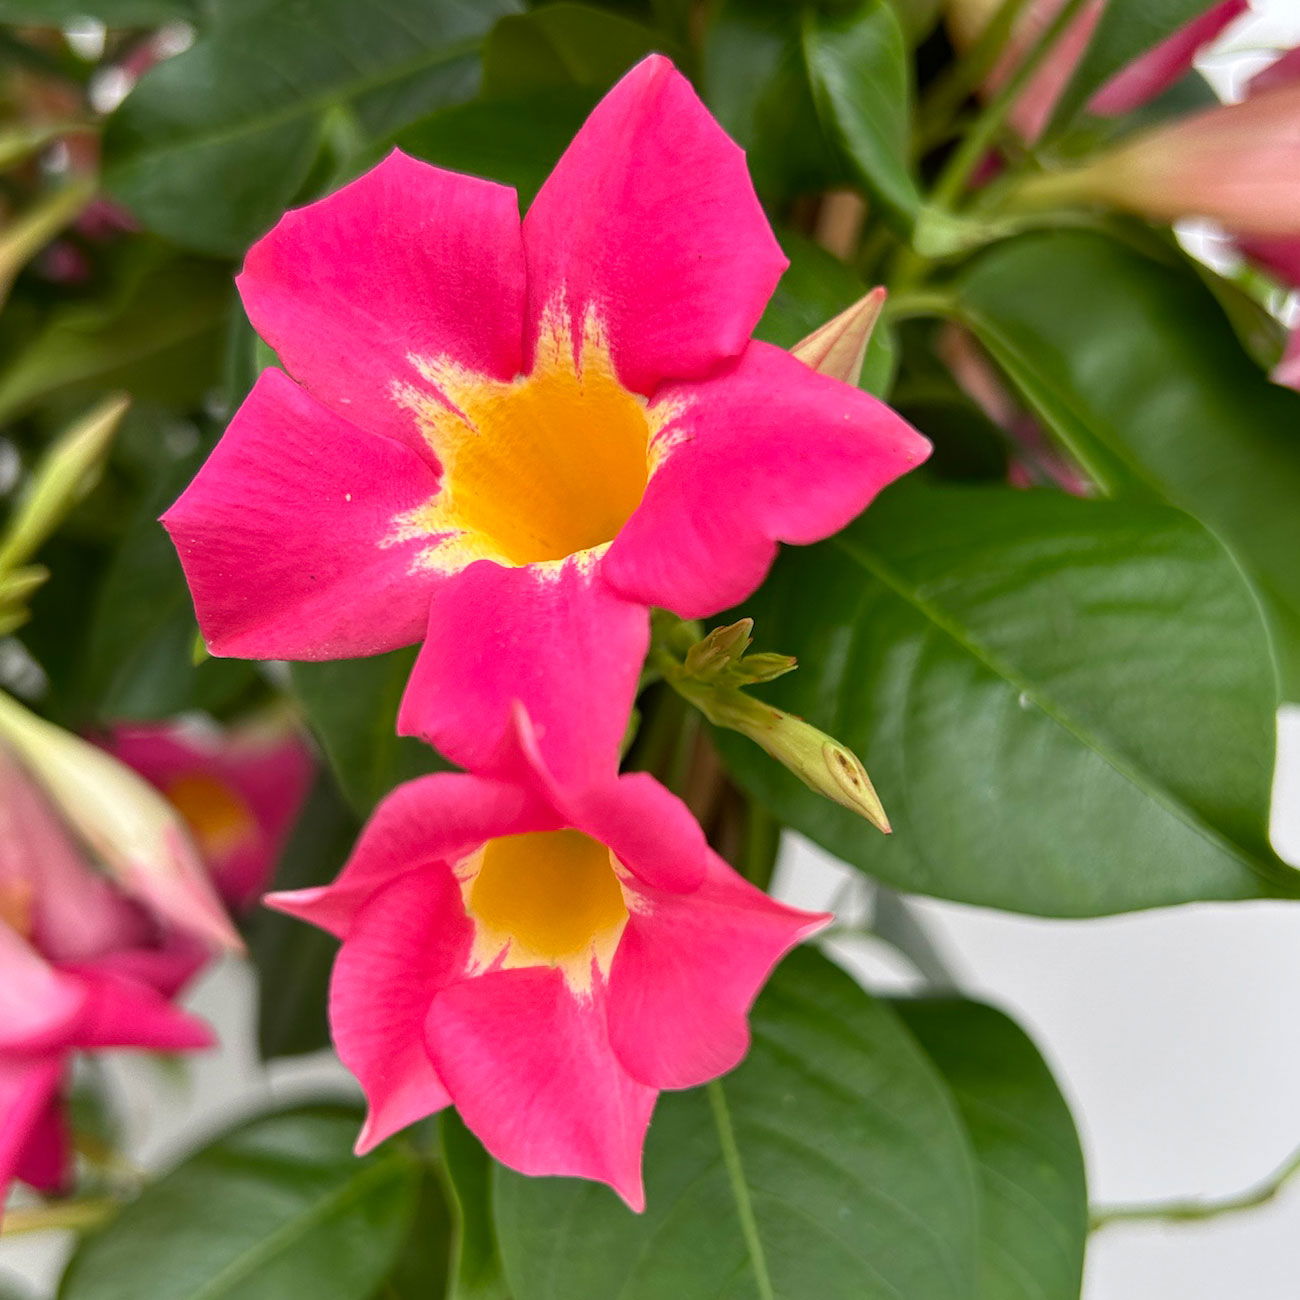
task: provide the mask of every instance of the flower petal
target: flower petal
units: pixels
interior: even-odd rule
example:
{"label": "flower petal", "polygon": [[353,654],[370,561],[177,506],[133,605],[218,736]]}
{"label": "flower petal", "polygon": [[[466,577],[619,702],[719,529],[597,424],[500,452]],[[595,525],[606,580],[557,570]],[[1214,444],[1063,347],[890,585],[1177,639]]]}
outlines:
{"label": "flower petal", "polygon": [[0,1058],[0,1216],[10,1184],[20,1173],[26,1161],[29,1143],[40,1134],[40,1126],[60,1086],[65,1063],[63,1056]]}
{"label": "flower petal", "polygon": [[81,1014],[85,1000],[84,991],[79,984],[51,965],[6,923],[0,920],[0,1051],[41,1050],[53,1045],[62,1045]]}
{"label": "flower petal", "polygon": [[524,788],[463,773],[439,773],[404,783],[382,800],[362,832],[345,867],[333,885],[267,895],[266,905],[303,919],[342,938],[349,934],[355,915],[376,892],[415,868],[437,863],[453,865],[492,837],[555,828],[560,824],[557,814]]}
{"label": "flower petal", "polygon": [[490,973],[446,988],[435,997],[427,1022],[427,1039],[434,1066],[465,1122],[497,1160],[526,1174],[579,1176],[606,1182],[637,1212],[644,1208],[640,1155],[657,1092],[630,1079],[610,1049],[600,994],[580,1000],[571,993],[560,970],[533,967]]}
{"label": "flower petal", "polygon": [[745,881],[716,855],[710,852],[708,877],[697,893],[686,896],[656,890],[642,890],[642,905],[632,909],[611,968],[607,997],[610,1042],[617,1057],[632,1076],[657,1089],[694,1087],[735,1067],[745,1055],[749,1042],[747,1015],[755,997],[780,958],[798,942],[830,922],[830,915],[806,913],[778,902]]}
{"label": "flower petal", "polygon": [[408,410],[394,399],[394,384],[424,384],[409,358],[446,355],[459,365],[509,381],[519,370],[524,298],[524,262],[516,193],[510,188],[440,169],[395,151],[373,169],[326,198],[289,213],[248,254],[238,285],[249,318],[289,371],[321,401],[370,432],[396,437],[426,455],[428,451]]}
{"label": "flower petal", "polygon": [[450,1099],[437,1076],[425,1045],[424,1022],[438,989],[463,976],[472,941],[471,925],[463,910],[457,884],[449,868],[439,867],[407,872],[375,894],[360,911],[336,962],[331,986],[330,1017],[334,1041],[342,1061],[359,1080],[369,1103],[369,1114],[357,1145],[361,1154],[408,1125],[449,1105]]}
{"label": "flower petal", "polygon": [[431,603],[428,632],[402,702],[397,725],[402,734],[423,736],[453,762],[478,771],[516,772],[515,702],[522,704],[535,727],[538,746],[548,768],[562,784],[584,784],[615,769],[650,635],[647,609],[619,598],[601,581],[597,565],[570,561],[560,565],[509,568],[481,560],[440,586]]}
{"label": "flower petal", "polygon": [[545,312],[558,306],[568,309],[572,338],[582,338],[585,312],[595,309],[624,385],[648,396],[663,378],[695,378],[743,350],[786,264],[756,197],[741,150],[728,138],[684,79],[663,56],[652,55],[632,69],[601,101],[560,160],[528,211],[523,227],[528,269],[528,319],[534,345]]}
{"label": "flower petal", "polygon": [[372,436],[332,413],[279,370],[265,370],[212,455],[163,520],[180,555],[205,640],[214,654],[254,658],[326,659],[374,654],[417,641],[423,632],[432,578],[427,570],[411,573],[413,551],[428,539],[389,544],[395,516],[429,499],[437,490],[436,474],[418,457],[390,439]]}
{"label": "flower petal", "polygon": [[930,444],[887,406],[862,391],[816,373],[781,349],[755,342],[734,365],[701,384],[665,388],[655,400],[682,408],[664,432],[668,453],[651,478],[644,498],[606,554],[601,571],[610,584],[628,599],[669,609],[684,617],[704,617],[743,600],[761,583],[775,555],[777,542],[810,543],[834,533],[859,514],[883,487],[925,459]]}
{"label": "flower petal", "polygon": [[656,888],[682,893],[698,889],[705,876],[709,854],[703,830],[686,805],[646,772],[634,772],[580,791],[555,785],[552,793],[558,808],[573,826],[608,846],[622,864],[638,878]]}
{"label": "flower petal", "polygon": [[84,1009],[75,1030],[74,1045],[86,1049],[123,1047],[167,1051],[202,1049],[213,1046],[216,1038],[206,1025],[150,986],[111,970],[88,964],[63,968],[80,981],[87,993]]}
{"label": "flower petal", "polygon": [[63,1102],[56,1087],[49,1095],[43,1110],[30,1127],[17,1171],[17,1178],[47,1196],[67,1191],[72,1162],[72,1143]]}

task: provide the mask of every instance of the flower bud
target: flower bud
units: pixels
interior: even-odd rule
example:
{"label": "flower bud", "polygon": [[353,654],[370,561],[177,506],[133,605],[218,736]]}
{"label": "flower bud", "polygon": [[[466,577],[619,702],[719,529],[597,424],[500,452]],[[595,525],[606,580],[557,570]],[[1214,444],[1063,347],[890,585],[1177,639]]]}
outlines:
{"label": "flower bud", "polygon": [[858,385],[871,335],[885,303],[886,289],[877,287],[795,345],[790,352],[813,370],[852,385]]}
{"label": "flower bud", "polygon": [[173,924],[220,946],[237,950],[242,944],[214,890],[180,816],[153,787],[105,751],[32,714],[11,697],[0,692],[0,733],[68,824],[122,889],[140,898]]}

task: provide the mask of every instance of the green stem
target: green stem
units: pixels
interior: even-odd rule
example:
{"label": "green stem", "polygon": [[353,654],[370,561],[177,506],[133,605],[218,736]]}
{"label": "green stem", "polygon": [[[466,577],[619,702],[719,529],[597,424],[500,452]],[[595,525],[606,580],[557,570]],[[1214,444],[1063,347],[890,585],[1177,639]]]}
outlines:
{"label": "green stem", "polygon": [[706,1087],[741,1228],[749,1253],[759,1300],[776,1300],[755,1215],[750,1197],[723,1087],[719,1080],[713,1079]]}
{"label": "green stem", "polygon": [[941,136],[969,94],[976,89],[994,67],[1017,21],[1030,0],[1004,0],[966,53],[952,63],[931,85],[919,108],[918,154],[924,154]]}
{"label": "green stem", "polygon": [[886,300],[883,310],[884,319],[892,323],[904,320],[923,317],[947,317],[955,314],[957,307],[955,299],[941,290],[915,289],[892,293]]}
{"label": "green stem", "polygon": [[995,141],[1021,93],[1053,46],[1073,21],[1087,0],[1068,0],[1019,63],[1013,73],[976,118],[971,128],[946,164],[937,181],[930,197],[931,206],[944,210],[951,209],[964,190],[971,176]]}
{"label": "green stem", "polygon": [[118,1202],[107,1197],[65,1201],[30,1207],[15,1208],[7,1212],[3,1222],[4,1237],[35,1232],[57,1230],[73,1230],[78,1231],[97,1226],[118,1210]]}
{"label": "green stem", "polygon": [[1124,1205],[1096,1210],[1091,1214],[1091,1225],[1094,1230],[1119,1222],[1185,1223],[1202,1221],[1258,1208],[1274,1200],[1300,1172],[1300,1149],[1297,1149],[1282,1166],[1257,1186],[1237,1195],[1216,1199],[1186,1199],[1150,1204]]}

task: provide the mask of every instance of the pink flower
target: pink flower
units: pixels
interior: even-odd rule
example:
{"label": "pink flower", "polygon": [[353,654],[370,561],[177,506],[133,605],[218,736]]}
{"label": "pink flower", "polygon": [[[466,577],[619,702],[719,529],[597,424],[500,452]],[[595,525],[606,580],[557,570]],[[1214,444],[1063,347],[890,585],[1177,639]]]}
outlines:
{"label": "pink flower", "polygon": [[687,808],[644,772],[605,779],[580,789],[556,785],[528,738],[525,760],[502,780],[445,772],[402,785],[380,805],[336,883],[327,887],[269,896],[269,904],[311,921],[343,939],[332,982],[330,1009],[336,1047],[367,1093],[371,1110],[357,1147],[365,1151],[403,1127],[452,1103],[495,1158],[526,1173],[582,1176],[607,1182],[635,1209],[642,1209],[641,1148],[658,1090],[695,1086],[736,1066],[748,1048],[747,1012],[761,984],[786,950],[829,920],[778,904],[738,876],[711,849]]}
{"label": "pink flower", "polygon": [[112,729],[103,742],[106,749],[156,787],[183,817],[223,900],[234,913],[244,912],[258,899],[269,882],[309,788],[315,766],[311,753],[296,731],[286,727],[249,723],[227,729],[179,721],[166,723],[121,725]]}
{"label": "pink flower", "polygon": [[425,735],[455,762],[482,770],[504,760],[510,700],[526,702],[556,773],[585,775],[610,765],[628,715],[648,637],[648,605],[700,617],[744,599],[764,577],[779,541],[809,543],[841,528],[889,482],[924,459],[929,445],[881,403],[749,337],[785,264],[755,196],[741,155],[667,60],[654,55],[629,72],[592,113],[520,224],[513,190],[425,165],[398,152],[340,192],[287,216],[250,251],[238,284],[250,319],[287,368],[264,372],[204,469],[163,519],[180,552],[205,638],[215,654],[318,660],[371,654],[425,639],[399,718],[403,732]]}
{"label": "pink flower", "polygon": [[69,1145],[61,1092],[73,1053],[121,1046],[171,1051],[209,1046],[207,1029],[169,1001],[207,958],[198,943],[166,930],[143,906],[127,897],[91,865],[29,775],[8,752],[0,748],[0,1207],[15,1178],[47,1193],[65,1189],[70,1171]]}

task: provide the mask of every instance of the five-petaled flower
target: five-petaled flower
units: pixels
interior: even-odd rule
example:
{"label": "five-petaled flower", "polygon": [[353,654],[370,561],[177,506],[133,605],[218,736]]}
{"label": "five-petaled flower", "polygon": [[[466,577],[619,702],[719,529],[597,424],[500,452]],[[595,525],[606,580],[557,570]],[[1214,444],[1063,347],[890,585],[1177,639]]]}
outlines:
{"label": "five-petaled flower", "polygon": [[364,1151],[413,1122],[452,1103],[495,1158],[526,1173],[582,1176],[609,1182],[634,1209],[642,1209],[641,1149],[658,1090],[693,1087],[737,1065],[748,1047],[747,1010],[773,966],[790,947],[831,919],[779,904],[736,874],[710,849],[688,809],[646,773],[611,776],[581,787],[554,781],[523,718],[508,775],[437,774],[402,785],[379,806],[339,879],[331,886],[269,896],[271,905],[314,922],[344,941],[333,975],[330,1008],[335,1045],[368,1094],[371,1111],[358,1145]]}
{"label": "five-petaled flower", "polygon": [[701,617],[743,600],[763,579],[779,542],[810,543],[841,528],[889,482],[924,459],[929,445],[884,404],[824,375],[750,336],[786,263],[756,199],[740,152],[667,60],[655,55],[636,67],[600,102],[520,222],[514,190],[426,165],[398,152],[338,193],[288,215],[250,251],[238,283],[250,320],[286,368],[265,370],[207,464],[164,519],[181,555],[206,641],[215,654],[318,660],[372,654],[425,639],[399,715],[402,731],[426,737],[461,766],[489,771],[507,755],[511,701],[525,703],[556,775],[584,779],[615,761],[648,639],[648,606]]}

